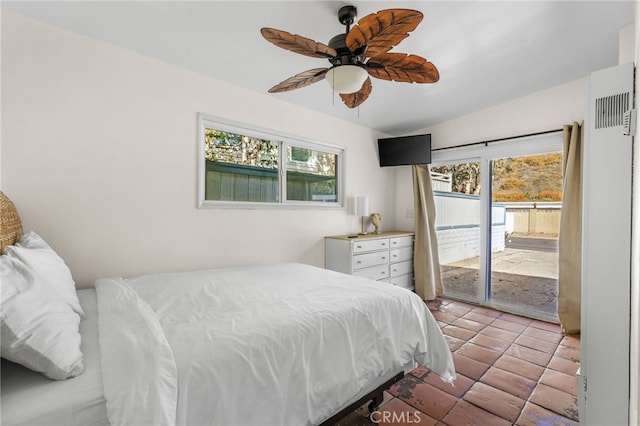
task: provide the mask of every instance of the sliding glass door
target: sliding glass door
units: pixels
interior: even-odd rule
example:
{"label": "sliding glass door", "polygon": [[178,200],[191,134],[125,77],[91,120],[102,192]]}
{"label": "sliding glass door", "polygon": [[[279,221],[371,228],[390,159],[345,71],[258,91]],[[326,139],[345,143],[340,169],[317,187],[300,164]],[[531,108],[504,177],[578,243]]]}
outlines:
{"label": "sliding glass door", "polygon": [[480,165],[479,159],[461,160],[431,168],[431,175],[436,208],[436,224],[442,280],[445,293],[452,297],[477,303],[481,300],[480,268],[481,240],[481,225],[482,219],[480,197],[481,186]]}
{"label": "sliding glass door", "polygon": [[490,273],[490,299],[496,304],[504,305],[533,316],[557,315],[558,277],[558,242],[560,218],[562,203],[562,158],[561,151],[531,155],[497,158],[492,160],[492,208],[494,212],[491,237],[497,240],[491,253]]}
{"label": "sliding glass door", "polygon": [[546,320],[557,320],[557,242],[562,202],[561,152],[563,136],[559,133],[486,145],[435,151],[431,167],[436,205],[436,228],[445,296]]}

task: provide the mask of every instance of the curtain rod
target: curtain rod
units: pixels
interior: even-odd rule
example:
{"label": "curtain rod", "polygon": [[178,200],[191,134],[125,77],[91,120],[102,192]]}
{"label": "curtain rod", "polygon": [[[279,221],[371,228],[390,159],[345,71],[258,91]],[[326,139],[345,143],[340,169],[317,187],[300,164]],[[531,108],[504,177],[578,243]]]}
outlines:
{"label": "curtain rod", "polygon": [[432,149],[432,151],[437,151],[446,149],[450,149],[478,145],[483,145],[487,146],[490,143],[498,142],[508,140],[521,138],[540,135],[559,132],[563,131],[562,127],[561,129],[557,129],[538,132],[526,134],[495,139],[477,142],[475,142],[445,147]]}

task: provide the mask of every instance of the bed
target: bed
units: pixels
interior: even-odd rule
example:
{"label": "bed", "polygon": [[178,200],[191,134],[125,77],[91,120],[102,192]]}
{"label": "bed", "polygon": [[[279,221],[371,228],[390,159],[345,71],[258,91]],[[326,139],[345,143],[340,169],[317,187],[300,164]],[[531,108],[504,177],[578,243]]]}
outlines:
{"label": "bed", "polygon": [[[276,425],[331,424],[370,398],[375,410],[382,392],[420,362],[450,383],[456,378],[452,358],[442,332],[421,298],[405,289],[303,264],[289,263],[146,275],[132,278],[114,277],[97,279],[93,289],[73,290],[74,299],[67,290],[59,300],[48,294],[49,303],[68,306],[65,326],[81,337],[77,342],[71,332],[61,352],[61,368],[26,366],[5,345],[6,330],[11,324],[10,307],[2,306],[2,424],[92,425],[113,424],[150,425],[172,424],[189,425]],[[22,294],[6,294],[4,282],[13,278],[7,264],[30,244],[43,247],[32,231],[7,246],[2,257],[3,306]],[[38,277],[36,270],[33,289],[43,292],[51,274]],[[63,269],[64,262],[58,256],[56,266]],[[58,346],[63,339],[57,338],[48,343]],[[58,375],[56,381],[44,376]]]}

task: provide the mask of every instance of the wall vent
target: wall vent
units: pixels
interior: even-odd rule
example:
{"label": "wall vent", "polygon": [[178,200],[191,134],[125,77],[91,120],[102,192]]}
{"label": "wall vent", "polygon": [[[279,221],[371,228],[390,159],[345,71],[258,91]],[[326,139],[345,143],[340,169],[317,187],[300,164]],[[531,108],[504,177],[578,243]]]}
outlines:
{"label": "wall vent", "polygon": [[618,94],[595,99],[595,128],[599,129],[623,126],[624,122],[624,115],[630,108],[629,102],[630,98],[630,93],[628,92]]}

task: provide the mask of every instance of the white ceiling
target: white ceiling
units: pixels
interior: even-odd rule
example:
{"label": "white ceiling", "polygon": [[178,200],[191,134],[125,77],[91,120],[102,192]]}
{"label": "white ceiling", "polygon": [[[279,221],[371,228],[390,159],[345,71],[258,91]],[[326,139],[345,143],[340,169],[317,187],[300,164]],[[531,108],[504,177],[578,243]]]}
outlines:
{"label": "white ceiling", "polygon": [[[2,7],[170,63],[323,113],[393,135],[410,134],[434,124],[521,96],[588,76],[590,72],[618,64],[618,31],[633,22],[635,1],[619,1],[352,1],[337,1],[118,1],[20,2],[2,1]],[[392,82],[372,78],[373,90],[368,100],[358,109],[347,109],[323,81],[291,92],[267,94],[268,89],[288,77],[311,68],[330,66],[328,61],[304,56],[278,48],[262,38],[259,28],[272,27],[327,43],[331,37],[345,30],[336,17],[339,7],[353,3],[358,9],[358,19],[370,13],[389,8],[419,9],[424,15],[423,23],[391,51],[418,54],[433,62],[440,71],[440,81],[434,84],[412,84]]]}

